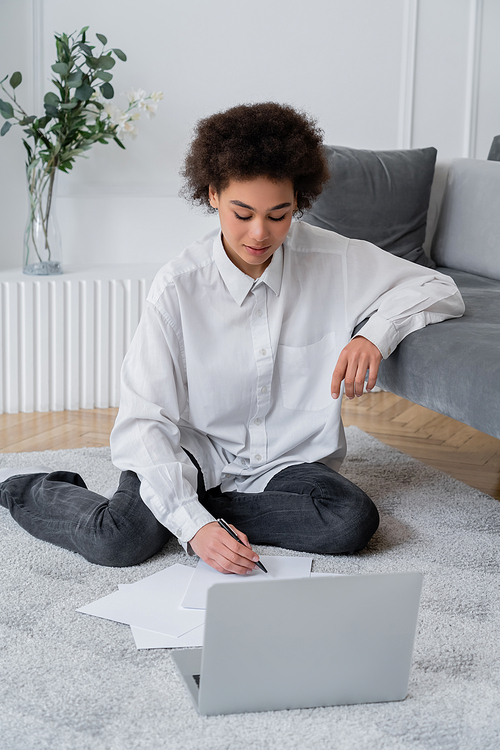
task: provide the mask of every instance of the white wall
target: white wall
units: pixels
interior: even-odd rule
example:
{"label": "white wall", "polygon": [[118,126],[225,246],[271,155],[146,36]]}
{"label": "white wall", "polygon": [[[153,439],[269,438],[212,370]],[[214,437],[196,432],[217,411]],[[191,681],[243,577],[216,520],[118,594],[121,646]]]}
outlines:
{"label": "white wall", "polygon": [[[2,0],[0,7],[0,77],[15,70],[32,71],[33,37],[36,43],[35,72],[18,91],[28,108],[46,92],[54,54],[53,31],[77,31],[84,25],[107,36],[111,44],[127,52],[128,62],[116,64],[114,82],[117,95],[131,87],[165,91],[156,119],[140,123],[140,136],[122,151],[114,144],[94,147],[88,160],[81,159],[69,176],[60,174],[58,209],[66,266],[140,261],[162,263],[202,233],[210,230],[216,221],[185,205],[177,194],[180,186],[178,171],[196,119],[237,103],[274,99],[306,109],[319,119],[327,142],[374,149],[436,145],[442,161],[458,156],[486,158],[492,137],[500,132],[500,44],[500,3],[496,0],[308,0],[253,0],[249,4],[229,0],[141,0],[87,0],[84,5],[60,0]],[[23,154],[19,132],[12,131],[0,141],[0,269],[21,265],[21,242],[27,208],[23,179]]]}

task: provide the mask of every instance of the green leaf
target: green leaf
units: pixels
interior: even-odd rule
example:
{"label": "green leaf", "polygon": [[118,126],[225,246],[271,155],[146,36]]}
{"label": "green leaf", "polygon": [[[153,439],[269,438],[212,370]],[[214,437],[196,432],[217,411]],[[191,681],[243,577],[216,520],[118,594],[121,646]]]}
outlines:
{"label": "green leaf", "polygon": [[89,27],[90,26],[84,26],[79,33],[79,36],[86,33],[88,31]]}
{"label": "green leaf", "polygon": [[114,59],[109,55],[104,55],[99,57],[98,62],[98,67],[102,70],[110,70],[116,64]]}
{"label": "green leaf", "polygon": [[40,129],[44,129],[48,123],[52,118],[49,116],[45,116],[34,122],[36,127]]}
{"label": "green leaf", "polygon": [[118,58],[122,61],[125,62],[127,59],[127,57],[123,51],[119,49],[116,48],[112,50]]}
{"label": "green leaf", "polygon": [[81,41],[78,45],[83,53],[90,56],[92,55],[93,47],[86,44],[82,42]]}
{"label": "green leaf", "polygon": [[102,94],[105,99],[112,99],[114,96],[114,90],[112,85],[108,82],[106,82],[100,87]]}
{"label": "green leaf", "polygon": [[99,64],[99,60],[91,55],[86,57],[86,62],[89,67],[94,69],[98,68]]}
{"label": "green leaf", "polygon": [[10,129],[12,126],[10,122],[6,121],[0,131],[0,136],[4,136]]}
{"label": "green leaf", "polygon": [[107,43],[107,39],[104,35],[97,33],[96,32],[96,36],[99,41],[104,45],[108,44]]}
{"label": "green leaf", "polygon": [[60,37],[56,37],[56,46],[58,61],[63,62],[67,61],[70,55],[70,51],[67,42],[67,38],[65,34]]}
{"label": "green leaf", "polygon": [[52,105],[48,104],[45,105],[45,110],[46,114],[52,117],[52,116],[56,116],[60,113],[59,112],[58,108]]}
{"label": "green leaf", "polygon": [[78,105],[78,101],[72,101],[68,103],[63,103],[60,105],[60,109],[65,110],[69,110],[73,109]]}
{"label": "green leaf", "polygon": [[91,97],[95,90],[87,83],[85,82],[75,90],[75,98],[79,101],[88,101]]}
{"label": "green leaf", "polygon": [[65,93],[67,87],[63,86],[65,85],[59,81],[55,78],[51,79],[51,81],[56,88],[57,88],[60,93],[60,99],[63,100]]}
{"label": "green leaf", "polygon": [[29,125],[33,123],[35,121],[36,117],[34,116],[29,116],[25,118],[18,123],[22,126]]}
{"label": "green leaf", "polygon": [[110,82],[113,78],[113,74],[104,71],[101,71],[97,72],[96,77],[106,82]]}
{"label": "green leaf", "polygon": [[21,73],[17,70],[11,77],[9,82],[12,88],[14,89],[18,87],[21,83],[22,81],[22,77]]}
{"label": "green leaf", "polygon": [[47,92],[44,97],[44,102],[45,104],[54,106],[58,104],[60,101],[56,94],[53,92]]}
{"label": "green leaf", "polygon": [[0,100],[0,112],[5,119],[8,119],[14,117],[14,112],[12,107],[10,103]]}
{"label": "green leaf", "polygon": [[23,139],[23,143],[27,151],[29,160],[31,161],[32,157],[32,150],[28,143]]}
{"label": "green leaf", "polygon": [[77,87],[81,85],[83,77],[82,72],[81,74],[80,70],[69,75],[66,81],[67,85],[71,88]]}
{"label": "green leaf", "polygon": [[125,150],[126,148],[120,140],[115,135],[114,140],[121,148]]}
{"label": "green leaf", "polygon": [[69,70],[68,64],[63,62],[59,62],[52,65],[51,68],[55,73],[63,77],[67,75]]}

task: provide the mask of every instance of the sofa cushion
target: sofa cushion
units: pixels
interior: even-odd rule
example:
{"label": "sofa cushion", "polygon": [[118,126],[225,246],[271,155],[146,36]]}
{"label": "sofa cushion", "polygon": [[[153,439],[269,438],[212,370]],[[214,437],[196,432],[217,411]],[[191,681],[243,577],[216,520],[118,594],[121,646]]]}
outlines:
{"label": "sofa cushion", "polygon": [[313,225],[336,232],[346,237],[367,240],[395,255],[431,267],[435,265],[425,254],[422,248],[425,238],[427,213],[437,151],[434,147],[405,150],[374,151],[335,146],[325,146],[331,178],[309,212],[304,213],[303,220]]}
{"label": "sofa cushion", "polygon": [[377,383],[385,389],[414,402],[463,422],[494,437],[500,438],[500,399],[498,391],[500,380],[500,282],[495,280],[444,267],[438,267],[439,271],[453,278],[463,297],[466,309],[463,317],[428,326],[408,335],[387,360],[382,361]]}
{"label": "sofa cushion", "polygon": [[500,213],[499,206],[500,184],[500,162],[465,159],[456,159],[451,164],[442,208],[432,246],[432,256],[438,265],[460,270],[500,280]]}

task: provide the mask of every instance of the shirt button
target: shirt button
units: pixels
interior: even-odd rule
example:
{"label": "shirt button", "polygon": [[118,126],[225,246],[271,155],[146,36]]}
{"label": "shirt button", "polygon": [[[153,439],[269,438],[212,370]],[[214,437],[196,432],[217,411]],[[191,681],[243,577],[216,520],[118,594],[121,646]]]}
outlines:
{"label": "shirt button", "polygon": [[256,313],[258,317],[262,317],[262,310],[258,309]]}
{"label": "shirt button", "polygon": [[263,394],[267,393],[267,387],[265,386],[264,385],[261,389],[261,393],[263,393]]}
{"label": "shirt button", "polygon": [[259,425],[261,424],[261,420],[260,418],[256,418],[254,421],[254,424],[258,426]]}
{"label": "shirt button", "polygon": [[262,457],[260,454],[256,454],[255,457],[256,460],[259,461],[263,458]]}
{"label": "shirt button", "polygon": [[267,350],[265,349],[261,349],[261,355],[264,356],[267,354]]}

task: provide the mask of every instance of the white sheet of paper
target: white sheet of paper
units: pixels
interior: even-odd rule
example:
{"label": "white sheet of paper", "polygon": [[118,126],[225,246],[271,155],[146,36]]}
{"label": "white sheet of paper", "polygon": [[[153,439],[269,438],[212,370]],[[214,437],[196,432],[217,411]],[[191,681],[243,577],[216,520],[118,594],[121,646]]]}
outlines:
{"label": "white sheet of paper", "polygon": [[175,564],[157,574],[153,582],[141,585],[135,584],[124,586],[118,591],[76,610],[83,613],[116,621],[172,636],[178,637],[202,625],[204,621],[204,612],[197,610],[184,610],[180,604],[193,575],[193,569],[186,566]]}
{"label": "white sheet of paper", "polygon": [[200,559],[182,602],[182,607],[197,610],[202,610],[206,608],[206,601],[208,589],[215,583],[241,582],[241,584],[254,580],[270,580],[309,577],[311,572],[312,558],[304,557],[270,556],[260,556],[261,561],[268,571],[268,575],[257,568],[250,575],[224,574],[217,571]]}
{"label": "white sheet of paper", "polygon": [[[118,589],[125,589],[133,588],[136,590],[140,589],[158,591],[162,590],[165,586],[169,586],[169,582],[173,576],[183,576],[183,580],[185,579],[187,587],[195,570],[195,566],[188,566],[179,564],[175,564],[130,584],[119,584]],[[179,567],[183,569],[182,572],[178,572]],[[176,570],[172,574],[172,569]]]}
{"label": "white sheet of paper", "polygon": [[172,648],[199,647],[203,645],[204,625],[200,626],[177,638],[163,634],[131,626],[132,633],[134,638],[137,649]]}

